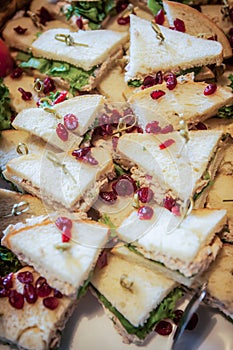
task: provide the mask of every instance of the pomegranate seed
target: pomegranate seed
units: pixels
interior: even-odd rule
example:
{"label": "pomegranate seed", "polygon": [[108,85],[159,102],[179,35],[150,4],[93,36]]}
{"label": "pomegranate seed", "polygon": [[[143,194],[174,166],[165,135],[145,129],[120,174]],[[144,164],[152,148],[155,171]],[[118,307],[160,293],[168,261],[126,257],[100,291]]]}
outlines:
{"label": "pomegranate seed", "polygon": [[178,309],[174,311],[174,316],[173,321],[176,325],[180,325],[179,324],[183,315],[183,310]]}
{"label": "pomegranate seed", "polygon": [[72,220],[66,217],[58,217],[55,222],[55,225],[62,231],[64,227],[66,227],[70,229],[72,228]]}
{"label": "pomegranate seed", "polygon": [[89,164],[93,165],[97,165],[98,163],[98,162],[91,154],[91,148],[89,147],[85,147],[73,151],[72,154],[72,155],[76,157],[77,160],[82,160],[89,163]]}
{"label": "pomegranate seed", "polygon": [[58,96],[53,103],[53,104],[57,104],[66,100],[66,97],[68,92],[66,91],[62,91]]}
{"label": "pomegranate seed", "polygon": [[177,204],[173,206],[171,210],[171,211],[174,215],[179,216],[181,215],[180,210],[180,206]]}
{"label": "pomegranate seed", "polygon": [[127,196],[132,195],[137,188],[136,189],[136,185],[134,181],[129,175],[125,174],[124,174],[120,176],[117,181],[116,181],[112,184],[112,188],[116,195],[123,196]]}
{"label": "pomegranate seed", "polygon": [[126,129],[126,133],[131,133],[135,132],[139,133],[143,133],[143,129],[140,127],[136,125],[135,125],[130,128]]}
{"label": "pomegranate seed", "polygon": [[203,123],[201,122],[199,122],[195,125],[196,129],[201,130],[207,130],[207,126]]}
{"label": "pomegranate seed", "polygon": [[185,32],[185,26],[184,21],[178,18],[177,17],[174,21],[174,26],[176,31],[183,32]]}
{"label": "pomegranate seed", "polygon": [[113,136],[112,139],[112,143],[114,151],[116,151],[119,139],[119,137],[115,136]]}
{"label": "pomegranate seed", "polygon": [[36,302],[38,297],[37,294],[36,289],[31,283],[24,285],[24,289],[23,294],[26,301],[30,304],[32,304]]}
{"label": "pomegranate seed", "polygon": [[117,19],[117,23],[120,25],[126,25],[130,23],[130,16],[126,16],[124,17],[120,17]]}
{"label": "pomegranate seed", "polygon": [[19,294],[16,290],[12,290],[9,295],[9,302],[11,305],[13,307],[17,309],[22,309],[24,305],[24,297],[20,292]]}
{"label": "pomegranate seed", "polygon": [[13,284],[13,273],[10,273],[4,277],[2,281],[2,284],[4,288],[8,289],[12,288]]}
{"label": "pomegranate seed", "polygon": [[162,84],[163,80],[163,75],[161,71],[158,71],[156,74],[156,78],[157,84]]}
{"label": "pomegranate seed", "polygon": [[161,133],[164,134],[166,134],[172,132],[174,129],[172,124],[170,124],[161,129]]}
{"label": "pomegranate seed", "polygon": [[173,90],[176,86],[177,84],[177,80],[175,75],[174,77],[172,77],[168,78],[166,82],[166,86],[169,90]]}
{"label": "pomegranate seed", "polygon": [[159,127],[159,122],[157,121],[153,121],[151,122],[150,122],[147,124],[145,129],[146,133],[149,133],[156,134],[160,133],[161,129],[160,125]]}
{"label": "pomegranate seed", "polygon": [[217,35],[215,35],[217,34],[213,35],[207,38],[207,40],[217,41]]}
{"label": "pomegranate seed", "polygon": [[233,22],[233,8],[232,6],[229,10],[229,16],[232,22]]}
{"label": "pomegranate seed", "polygon": [[149,187],[143,187],[139,189],[138,189],[136,193],[138,194],[138,196],[139,200],[143,203],[149,203],[153,198],[154,193],[153,192]]}
{"label": "pomegranate seed", "polygon": [[19,87],[18,90],[21,94],[22,99],[26,101],[31,100],[32,96],[32,93],[30,92],[25,91],[23,88]]}
{"label": "pomegranate seed", "polygon": [[187,330],[191,330],[195,329],[196,325],[197,327],[198,319],[198,315],[195,313],[194,313],[191,318],[186,327]]}
{"label": "pomegranate seed", "polygon": [[53,310],[57,308],[59,304],[59,300],[55,297],[50,296],[52,297],[48,297],[44,299],[43,300],[43,305],[47,308],[51,310]]}
{"label": "pomegranate seed", "polygon": [[100,128],[100,134],[103,136],[112,135],[113,131],[113,129],[111,125],[109,124],[105,124],[107,125],[102,125]]}
{"label": "pomegranate seed", "polygon": [[160,150],[166,149],[167,148],[173,144],[174,143],[176,142],[172,139],[169,139],[167,140],[163,143],[162,142],[159,146]]}
{"label": "pomegranate seed", "polygon": [[64,124],[68,130],[75,130],[78,126],[78,118],[73,114],[69,113],[64,116]]}
{"label": "pomegranate seed", "polygon": [[204,91],[204,95],[206,96],[214,94],[217,89],[217,85],[213,83],[214,84],[210,84],[205,87]]}
{"label": "pomegranate seed", "polygon": [[48,94],[50,92],[54,91],[56,88],[55,84],[53,79],[49,77],[46,77],[43,82],[44,86],[43,90],[44,94]]}
{"label": "pomegranate seed", "polygon": [[118,1],[116,5],[116,9],[117,13],[119,13],[126,9],[129,3],[130,2],[125,0],[122,0]]}
{"label": "pomegranate seed", "polygon": [[158,99],[165,95],[165,92],[161,90],[154,90],[150,95],[153,100]]}
{"label": "pomegranate seed", "polygon": [[62,230],[62,240],[63,244],[65,242],[69,242],[71,238],[71,232],[70,228],[69,228],[65,226],[64,226]]}
{"label": "pomegranate seed", "polygon": [[110,120],[112,124],[118,124],[121,117],[122,117],[118,110],[114,109],[111,111],[111,113]]}
{"label": "pomegranate seed", "polygon": [[168,196],[167,195],[163,201],[163,206],[170,211],[172,210],[172,209],[176,204],[176,200],[173,198]]}
{"label": "pomegranate seed", "polygon": [[162,320],[163,321],[161,321],[156,325],[155,330],[159,335],[166,336],[170,335],[172,332],[172,324],[170,322]]}
{"label": "pomegranate seed", "polygon": [[233,36],[232,34],[229,38],[229,40],[231,48],[233,48]]}
{"label": "pomegranate seed", "polygon": [[16,68],[11,72],[10,76],[12,79],[16,79],[21,77],[23,73],[23,70],[19,67]]}
{"label": "pomegranate seed", "polygon": [[46,8],[42,6],[38,12],[37,11],[37,15],[40,19],[40,23],[43,25],[45,25],[47,21],[52,21],[54,18]]}
{"label": "pomegranate seed", "polygon": [[165,21],[165,17],[163,9],[160,9],[157,13],[154,19],[155,19],[156,24],[163,25],[164,21]]}
{"label": "pomegranate seed", "polygon": [[100,126],[104,125],[111,124],[111,118],[105,113],[103,113],[103,114],[99,116],[98,121],[99,119],[99,124]]}
{"label": "pomegranate seed", "polygon": [[[47,281],[42,277],[39,277],[36,283],[36,290],[39,297],[46,297],[51,293],[52,289],[47,283]],[[41,278],[41,280],[39,279]]]}
{"label": "pomegranate seed", "polygon": [[56,132],[59,138],[64,142],[66,142],[68,139],[68,132],[64,125],[62,123],[58,123],[56,130]]}
{"label": "pomegranate seed", "polygon": [[0,298],[6,297],[9,296],[10,292],[10,289],[2,288],[0,288]]}
{"label": "pomegranate seed", "polygon": [[176,79],[176,75],[175,74],[171,72],[167,72],[164,76],[164,80],[166,81],[170,79]]}
{"label": "pomegranate seed", "polygon": [[233,35],[233,27],[231,28],[230,29],[228,34],[231,36]]}
{"label": "pomegranate seed", "polygon": [[27,31],[27,28],[23,28],[20,26],[16,26],[18,27],[13,28],[16,33],[22,35]]}
{"label": "pomegranate seed", "polygon": [[63,294],[58,290],[57,289],[53,289],[54,298],[55,297],[60,299],[63,298]]}
{"label": "pomegranate seed", "polygon": [[33,276],[33,275],[30,271],[26,271],[24,272],[20,272],[17,274],[17,278],[21,283],[25,284],[32,283],[34,279]]}
{"label": "pomegranate seed", "polygon": [[157,84],[157,82],[156,77],[152,76],[148,75],[150,76],[146,76],[143,81],[143,84],[141,85],[146,86],[150,87],[148,86],[152,86],[156,84]]}
{"label": "pomegranate seed", "polygon": [[103,201],[108,203],[109,204],[114,204],[116,202],[117,198],[117,194],[113,191],[104,191],[99,193],[100,197]]}
{"label": "pomegranate seed", "polygon": [[148,206],[143,206],[138,209],[138,215],[140,220],[150,220],[152,217],[154,213],[154,212],[153,208],[152,208]]}
{"label": "pomegranate seed", "polygon": [[107,266],[108,262],[108,258],[107,251],[104,249],[100,254],[97,261],[97,266],[100,270],[101,269],[106,266]]}
{"label": "pomegranate seed", "polygon": [[79,29],[82,29],[83,27],[83,21],[81,16],[79,16],[76,20],[76,24]]}

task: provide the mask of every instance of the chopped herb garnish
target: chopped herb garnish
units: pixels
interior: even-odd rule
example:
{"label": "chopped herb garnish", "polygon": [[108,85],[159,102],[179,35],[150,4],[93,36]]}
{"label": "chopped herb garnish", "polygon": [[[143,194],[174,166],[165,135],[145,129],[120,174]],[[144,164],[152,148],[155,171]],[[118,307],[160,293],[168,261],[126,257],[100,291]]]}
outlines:
{"label": "chopped herb garnish", "polygon": [[233,118],[233,105],[229,106],[225,106],[221,107],[218,111],[217,117],[227,119]]}
{"label": "chopped herb garnish", "polygon": [[11,272],[15,272],[19,270],[19,269],[23,267],[15,255],[9,250],[7,248],[0,245],[0,276],[4,276]]}
{"label": "chopped herb garnish", "polygon": [[126,171],[119,165],[115,163],[114,162],[114,167],[117,177],[118,177],[126,173]]}
{"label": "chopped herb garnish", "polygon": [[230,81],[231,83],[227,86],[230,87],[232,90],[233,93],[233,74],[230,74],[228,77],[228,78]]}
{"label": "chopped herb garnish", "polygon": [[9,89],[4,85],[3,80],[4,79],[0,78],[0,130],[9,129],[11,126],[11,117],[13,113],[10,106],[10,100]]}
{"label": "chopped herb garnish", "polygon": [[98,221],[106,225],[110,228],[110,237],[113,238],[117,236],[116,230],[116,226],[113,223],[108,215],[104,213],[103,215],[102,213],[102,216]]}
{"label": "chopped herb garnish", "polygon": [[128,83],[129,86],[134,87],[140,87],[142,85],[142,81],[137,79],[133,79],[135,80],[130,80]]}

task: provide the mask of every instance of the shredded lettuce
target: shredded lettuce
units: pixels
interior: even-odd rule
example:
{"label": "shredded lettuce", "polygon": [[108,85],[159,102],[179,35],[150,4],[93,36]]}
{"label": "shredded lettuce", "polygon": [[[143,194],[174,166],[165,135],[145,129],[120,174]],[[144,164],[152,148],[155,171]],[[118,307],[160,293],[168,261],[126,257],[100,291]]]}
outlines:
{"label": "shredded lettuce", "polygon": [[15,272],[19,270],[22,266],[21,264],[15,255],[9,250],[7,248],[0,245],[0,276],[4,276],[11,272]]}
{"label": "shredded lettuce", "polygon": [[[225,106],[221,107],[218,111],[217,117],[227,119],[233,118],[233,105],[229,105],[231,106]],[[232,84],[233,86],[233,83]]]}
{"label": "shredded lettuce", "polygon": [[11,126],[11,119],[12,113],[10,105],[9,89],[4,85],[3,80],[4,79],[0,79],[0,130],[9,129]]}
{"label": "shredded lettuce", "polygon": [[140,87],[142,85],[142,81],[137,79],[133,79],[135,80],[130,80],[128,83],[129,86],[134,87]]}
{"label": "shredded lettuce", "polygon": [[42,73],[50,76],[63,78],[64,80],[68,81],[71,87],[70,92],[75,95],[76,90],[81,90],[84,86],[89,84],[90,76],[94,76],[95,67],[88,71],[86,71],[81,68],[79,68],[67,63],[57,61],[49,60],[42,58],[36,58],[30,55],[20,52],[17,56],[17,60],[22,61],[19,65],[22,68],[31,68],[39,70]]}
{"label": "shredded lettuce", "polygon": [[179,288],[175,288],[160,304],[155,310],[151,311],[149,317],[144,325],[136,327],[129,322],[101,293],[92,286],[96,293],[99,299],[107,309],[109,309],[118,319],[129,334],[134,334],[140,339],[144,339],[153,329],[156,323],[163,319],[167,318],[174,319],[174,312],[175,306],[178,300],[183,296],[183,291]]}
{"label": "shredded lettuce", "polygon": [[233,74],[230,74],[228,77],[229,81],[230,79],[230,84],[228,85],[232,90],[233,93]]}
{"label": "shredded lettuce", "polygon": [[158,0],[148,0],[148,7],[151,11],[153,15],[156,15],[158,11],[162,8],[163,8],[162,1]]}

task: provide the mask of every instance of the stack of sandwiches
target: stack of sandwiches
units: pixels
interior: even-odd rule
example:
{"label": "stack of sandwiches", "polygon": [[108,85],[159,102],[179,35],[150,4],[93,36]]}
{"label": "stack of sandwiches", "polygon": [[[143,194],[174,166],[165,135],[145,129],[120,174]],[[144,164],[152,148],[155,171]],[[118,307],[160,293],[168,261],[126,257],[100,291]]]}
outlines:
{"label": "stack of sandwiches", "polygon": [[[89,30],[72,28],[54,13],[53,19],[39,29],[29,17],[15,18],[4,27],[3,36],[10,47],[17,50],[16,63],[22,68],[27,79],[26,91],[33,87],[35,78],[51,77],[56,80],[55,94],[58,86],[76,96],[55,104],[50,93],[41,103],[37,99],[45,96],[38,92],[27,106],[15,103],[17,115],[12,123],[14,129],[2,132],[0,143],[1,169],[3,178],[25,194],[0,189],[1,225],[1,249],[6,249],[25,266],[19,271],[12,270],[12,274],[0,278],[0,340],[26,350],[46,350],[59,346],[59,336],[68,318],[76,307],[77,302],[89,289],[102,305],[124,342],[144,345],[159,322],[165,319],[173,320],[184,296],[192,294],[203,282],[207,281],[207,304],[216,307],[232,320],[232,289],[230,283],[232,272],[232,236],[226,233],[232,230],[231,192],[232,166],[227,129],[222,126],[210,130],[202,122],[218,114],[219,108],[233,105],[233,95],[230,86],[220,86],[216,82],[196,81],[194,71],[196,67],[221,65],[224,59],[231,56],[229,44],[221,30],[193,9],[164,0],[163,6],[166,11],[166,22],[171,26],[177,16],[185,23],[187,30],[183,33],[131,14],[126,27],[121,31],[106,29]],[[202,29],[218,35],[218,41],[202,39],[189,28],[191,15],[204,23]],[[126,62],[124,78],[120,65],[113,75],[116,79],[101,90],[100,82],[126,52],[122,65]],[[37,299],[32,303],[27,302],[25,285],[20,276],[33,276],[30,288],[36,291]],[[116,192],[116,185],[121,179],[130,181],[134,188],[131,194]],[[180,75],[173,89],[167,89],[165,74]],[[108,98],[114,95],[110,88],[127,101],[118,105]],[[148,201],[139,196],[140,190],[145,188],[153,194]],[[37,284],[38,278],[49,293],[42,297]],[[221,176],[227,177],[227,185],[220,197],[217,191],[225,180]],[[216,91],[208,95],[203,93],[212,83]],[[28,29],[23,33],[14,33],[17,26]],[[120,88],[117,86],[117,75],[121,76]],[[16,80],[15,86],[20,87],[23,80]],[[150,86],[144,82],[149,79],[155,82]],[[102,192],[108,198],[103,204]],[[226,279],[226,288],[220,288]],[[130,37],[129,52],[126,45]],[[198,124],[202,130],[194,130]],[[15,304],[15,295],[20,297]],[[35,12],[38,5],[34,0]],[[99,91],[106,91],[105,97]]]}

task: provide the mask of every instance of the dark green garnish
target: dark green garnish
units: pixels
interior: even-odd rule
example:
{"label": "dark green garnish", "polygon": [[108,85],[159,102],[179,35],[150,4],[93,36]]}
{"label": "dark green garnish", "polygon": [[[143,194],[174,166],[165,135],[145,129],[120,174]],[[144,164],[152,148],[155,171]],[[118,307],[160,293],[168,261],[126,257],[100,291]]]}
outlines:
{"label": "dark green garnish", "polygon": [[230,81],[231,83],[227,86],[230,87],[232,90],[233,93],[233,74],[230,74],[228,77],[228,78]]}
{"label": "dark green garnish", "polygon": [[12,112],[10,105],[10,100],[9,89],[4,85],[3,80],[4,79],[0,78],[0,130],[9,129],[11,126],[11,117],[13,113]]}
{"label": "dark green garnish", "polygon": [[233,118],[233,105],[229,106],[225,106],[221,107],[218,111],[217,117],[227,119]]}
{"label": "dark green garnish", "polygon": [[133,79],[135,80],[130,80],[128,83],[129,86],[134,87],[140,87],[142,85],[142,81],[137,79]]}
{"label": "dark green garnish", "polygon": [[148,7],[151,11],[153,15],[156,15],[161,8],[163,8],[163,4],[161,0],[148,0],[147,5]]}
{"label": "dark green garnish", "polygon": [[122,175],[126,174],[126,171],[119,165],[115,163],[114,162],[114,167],[117,177],[118,177]]}
{"label": "dark green garnish", "polygon": [[116,226],[113,223],[108,215],[104,213],[98,221],[106,225],[110,228],[110,237],[113,238],[117,236],[116,230]]}
{"label": "dark green garnish", "polygon": [[21,264],[15,255],[9,250],[7,248],[0,245],[0,276],[4,276],[11,272],[15,272],[22,268],[22,266]]}

